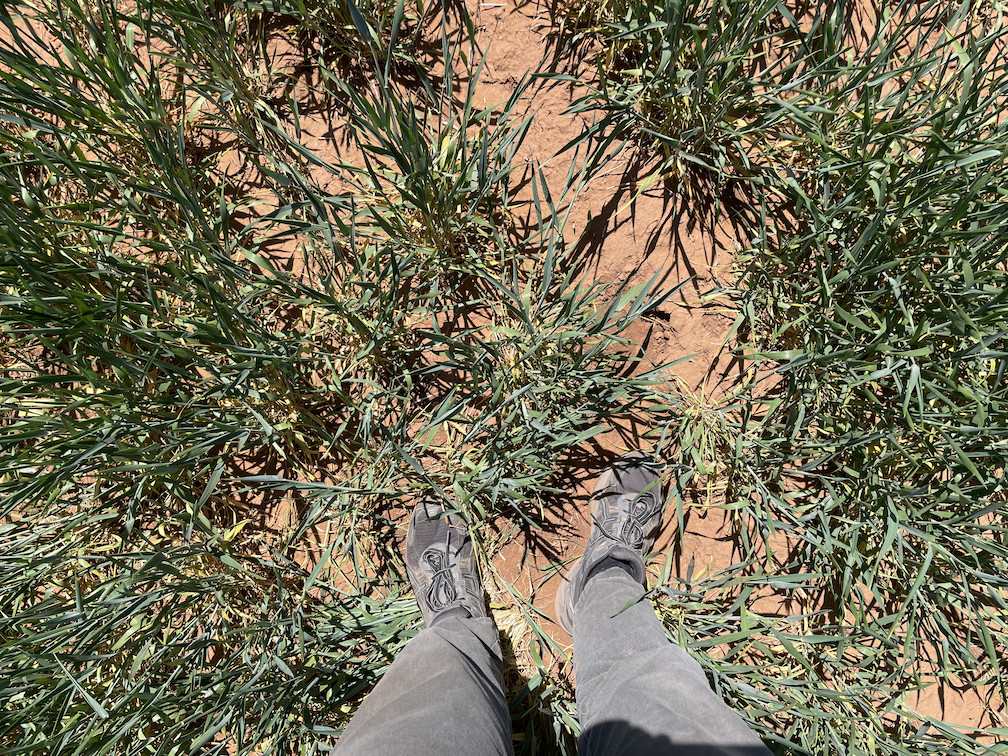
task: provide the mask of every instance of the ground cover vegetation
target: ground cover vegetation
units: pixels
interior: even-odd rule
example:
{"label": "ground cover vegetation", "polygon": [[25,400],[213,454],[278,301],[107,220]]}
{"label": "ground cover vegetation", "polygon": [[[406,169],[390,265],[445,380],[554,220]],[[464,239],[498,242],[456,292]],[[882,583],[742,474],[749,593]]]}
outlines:
{"label": "ground cover vegetation", "polygon": [[[741,390],[706,425],[744,546],[741,564],[698,583],[686,578],[663,598],[671,632],[698,649],[724,643],[726,657],[710,664],[760,728],[768,722],[810,752],[882,753],[973,752],[984,747],[914,712],[907,692],[940,679],[978,692],[977,708],[992,707],[990,738],[1004,736],[1005,566],[1005,351],[1005,123],[1001,113],[1008,88],[1003,8],[995,4],[890,3],[874,6],[840,3],[817,9],[748,2],[668,3],[597,4],[573,34],[601,40],[597,85],[575,107],[605,111],[594,131],[600,163],[627,147],[659,152],[641,185],[670,180],[684,189],[714,183],[717,197],[742,196],[759,210],[748,229],[753,248],[738,259],[738,288],[725,292],[738,306],[735,352],[744,365]],[[765,581],[803,611],[755,617],[746,609]]]}
{"label": "ground cover vegetation", "polygon": [[[738,563],[716,573],[663,567],[653,599],[672,636],[704,661],[714,685],[782,753],[910,754],[999,752],[1006,644],[1005,375],[1005,22],[996,3],[801,6],[736,0],[592,2],[554,8],[564,44],[598,55],[589,90],[572,108],[595,116],[592,127],[558,156],[572,166],[561,190],[515,157],[530,124],[519,105],[532,76],[492,110],[474,105],[482,57],[473,20],[461,9],[406,3],[69,2],[0,8],[0,263],[4,425],[0,440],[0,745],[9,753],[314,753],[324,749],[420,622],[401,567],[396,529],[415,492],[432,487],[453,495],[469,522],[488,575],[516,615],[512,641],[524,635],[535,670],[512,689],[518,751],[573,753],[577,722],[568,682],[544,657],[564,654],[542,629],[543,617],[493,566],[503,522],[536,531],[563,496],[558,476],[583,442],[637,421],[678,478],[668,503],[681,523],[698,491],[715,487],[736,528]],[[645,367],[620,335],[674,293],[652,282],[633,289],[590,277],[565,236],[567,210],[585,183],[629,149],[647,155],[641,187],[664,182],[685,194],[711,185],[729,213],[740,196],[754,209],[734,288],[710,293],[739,312],[730,343],[740,378],[720,402],[702,406],[674,389],[673,366]],[[915,712],[914,693],[941,685],[974,691],[985,712],[983,732],[965,732]],[[346,140],[336,155],[311,146],[301,127],[323,115],[339,122]],[[276,65],[276,49],[293,50],[296,65]],[[325,98],[305,97],[306,74]]]}
{"label": "ground cover vegetation", "polygon": [[[250,7],[173,2],[132,10],[108,3],[19,7],[5,18],[7,37],[2,52],[5,420],[3,439],[3,727],[0,738],[8,752],[313,752],[325,746],[418,624],[396,545],[393,517],[412,490],[444,487],[477,525],[500,515],[536,524],[557,456],[649,397],[649,379],[623,379],[618,332],[658,301],[647,291],[610,291],[606,307],[592,304],[600,286],[572,276],[560,234],[563,197],[535,191],[529,228],[520,227],[509,188],[513,157],[528,125],[508,110],[484,111],[453,92],[457,76],[478,76],[471,25],[435,31],[442,78],[415,69],[404,84],[394,74],[421,49],[408,38],[410,11],[400,2],[385,28],[350,5],[349,20],[313,26],[317,69],[361,159],[354,165],[328,161],[301,144],[297,95],[288,72],[268,69],[271,26],[300,32],[308,22]],[[371,67],[330,68],[330,51],[357,46],[372,52]]]}

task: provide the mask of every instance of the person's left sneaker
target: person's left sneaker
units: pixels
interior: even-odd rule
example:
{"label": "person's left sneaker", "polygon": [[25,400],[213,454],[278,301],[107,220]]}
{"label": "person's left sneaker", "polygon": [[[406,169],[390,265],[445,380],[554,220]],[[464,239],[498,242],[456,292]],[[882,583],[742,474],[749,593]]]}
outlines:
{"label": "person's left sneaker", "polygon": [[425,625],[430,627],[448,612],[476,617],[487,617],[483,590],[471,540],[467,528],[455,512],[447,512],[445,502],[426,496],[418,502],[412,516],[406,540],[406,567]]}

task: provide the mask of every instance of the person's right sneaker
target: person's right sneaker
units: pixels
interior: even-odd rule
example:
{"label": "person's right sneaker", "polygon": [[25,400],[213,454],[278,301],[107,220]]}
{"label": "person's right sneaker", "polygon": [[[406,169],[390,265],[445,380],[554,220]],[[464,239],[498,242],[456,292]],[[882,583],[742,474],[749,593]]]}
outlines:
{"label": "person's right sneaker", "polygon": [[608,564],[623,568],[636,580],[646,586],[645,560],[655,540],[655,533],[661,523],[664,503],[659,472],[662,466],[644,452],[631,452],[615,461],[598,479],[590,504],[593,526],[582,557],[569,572],[558,590],[555,606],[557,620],[568,633],[573,635],[574,611],[583,590],[594,569]]}

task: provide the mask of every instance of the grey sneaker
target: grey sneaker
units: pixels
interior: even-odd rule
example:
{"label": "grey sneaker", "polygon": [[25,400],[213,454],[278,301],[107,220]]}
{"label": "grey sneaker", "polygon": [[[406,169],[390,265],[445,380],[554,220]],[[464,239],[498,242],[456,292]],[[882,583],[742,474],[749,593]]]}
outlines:
{"label": "grey sneaker", "polygon": [[417,503],[409,527],[406,540],[406,567],[425,625],[430,628],[446,611],[459,608],[468,612],[471,617],[487,617],[484,594],[468,531],[456,513],[446,513],[445,502],[426,496]]}
{"label": "grey sneaker", "polygon": [[661,523],[664,502],[659,473],[662,466],[644,452],[631,452],[615,461],[598,479],[591,501],[592,530],[582,557],[570,570],[558,590],[555,606],[557,620],[568,633],[573,635],[574,609],[593,568],[607,559],[613,559],[627,564],[634,578],[646,587],[645,559],[654,543],[655,532]]}

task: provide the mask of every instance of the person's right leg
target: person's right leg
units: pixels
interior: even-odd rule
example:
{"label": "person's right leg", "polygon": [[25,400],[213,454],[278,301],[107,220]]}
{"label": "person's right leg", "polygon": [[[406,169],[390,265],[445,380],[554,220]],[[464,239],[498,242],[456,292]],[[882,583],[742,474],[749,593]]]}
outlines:
{"label": "person's right leg", "polygon": [[699,664],[682,649],[670,642],[650,605],[642,600],[646,579],[644,559],[654,542],[653,533],[661,523],[663,503],[657,465],[644,454],[636,453],[621,458],[600,477],[591,501],[592,531],[583,556],[569,574],[557,595],[557,619],[574,638],[575,672],[579,718],[582,729],[580,751],[582,756],[634,756],[648,754],[766,756],[769,752],[739,716],[713,693]]}
{"label": "person's right leg", "polygon": [[614,568],[596,574],[586,584],[575,609],[574,650],[577,705],[582,732],[579,744],[581,756],[650,756],[655,754],[769,756],[769,751],[742,719],[711,690],[701,665],[679,646],[670,642],[650,603],[642,598],[644,590],[624,569]]}

